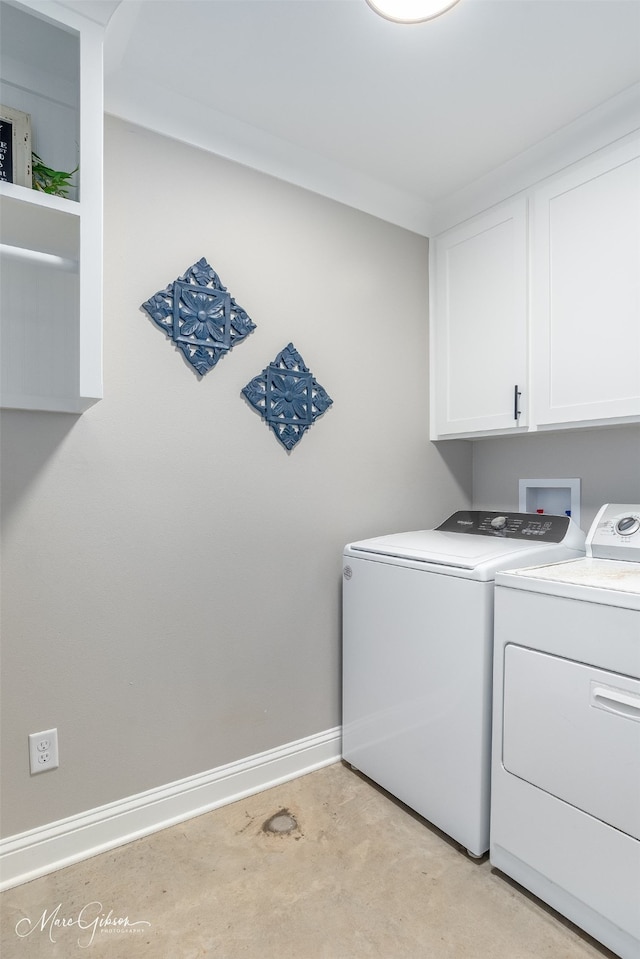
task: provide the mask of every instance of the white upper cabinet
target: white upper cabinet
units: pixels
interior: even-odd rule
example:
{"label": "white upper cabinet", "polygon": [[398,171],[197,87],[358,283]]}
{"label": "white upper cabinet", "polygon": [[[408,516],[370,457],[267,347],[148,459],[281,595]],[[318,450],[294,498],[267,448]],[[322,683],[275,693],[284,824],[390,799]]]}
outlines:
{"label": "white upper cabinet", "polygon": [[[545,430],[640,422],[640,136],[631,134],[496,206],[431,240],[431,438],[474,437],[527,430]],[[513,394],[517,383],[521,415],[514,420]]]}
{"label": "white upper cabinet", "polygon": [[0,2],[0,103],[31,117],[32,148],[49,168],[68,172],[79,166],[67,198],[48,194],[14,182],[0,182],[0,370],[1,406],[9,408],[80,413],[102,397],[102,130],[103,124],[102,59],[103,27],[50,0],[26,0]]}
{"label": "white upper cabinet", "polygon": [[596,425],[607,422],[619,423],[640,417],[640,140],[635,138],[598,155],[543,184],[533,192],[532,213],[531,311],[534,420],[540,426],[571,424]]}
{"label": "white upper cabinet", "polygon": [[497,431],[510,431],[526,426],[528,401],[527,378],[527,200],[521,197],[497,206],[436,238],[431,242],[431,309],[432,325],[431,348],[431,438]]}

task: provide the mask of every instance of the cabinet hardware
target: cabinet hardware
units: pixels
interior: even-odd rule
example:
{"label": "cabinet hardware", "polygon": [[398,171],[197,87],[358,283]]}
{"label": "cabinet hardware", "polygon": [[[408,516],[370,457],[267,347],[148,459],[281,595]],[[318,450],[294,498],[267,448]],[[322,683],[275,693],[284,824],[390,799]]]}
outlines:
{"label": "cabinet hardware", "polygon": [[519,397],[523,394],[519,391],[517,383],[514,387],[514,420],[518,421],[521,414],[521,411],[519,407]]}

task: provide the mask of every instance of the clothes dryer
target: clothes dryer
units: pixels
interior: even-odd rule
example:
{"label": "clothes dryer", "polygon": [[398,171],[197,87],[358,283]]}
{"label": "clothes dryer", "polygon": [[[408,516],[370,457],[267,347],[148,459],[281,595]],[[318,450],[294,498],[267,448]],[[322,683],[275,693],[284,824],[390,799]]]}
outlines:
{"label": "clothes dryer", "polygon": [[583,559],[496,574],[495,600],[494,698],[490,859],[493,864],[562,913],[624,959],[640,957],[640,504],[605,504],[598,513],[587,538],[587,554]]}
{"label": "clothes dryer", "polygon": [[566,516],[459,510],[435,529],[395,534],[349,544],[344,548],[343,619],[343,757],[352,765],[479,857],[489,849],[490,736],[494,578],[496,570],[584,555],[584,533]]}

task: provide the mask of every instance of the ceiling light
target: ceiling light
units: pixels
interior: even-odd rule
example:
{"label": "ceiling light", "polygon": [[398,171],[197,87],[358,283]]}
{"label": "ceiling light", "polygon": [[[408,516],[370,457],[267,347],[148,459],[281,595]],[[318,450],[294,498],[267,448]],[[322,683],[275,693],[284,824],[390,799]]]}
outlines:
{"label": "ceiling light", "polygon": [[389,20],[401,23],[416,23],[433,19],[453,7],[459,0],[365,0],[370,7],[381,16]]}

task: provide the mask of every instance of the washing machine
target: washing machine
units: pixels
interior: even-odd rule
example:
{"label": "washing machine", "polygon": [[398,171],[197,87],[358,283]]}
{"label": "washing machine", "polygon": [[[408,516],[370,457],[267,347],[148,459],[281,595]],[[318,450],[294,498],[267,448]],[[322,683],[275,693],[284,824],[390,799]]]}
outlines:
{"label": "washing machine", "polygon": [[435,529],[401,533],[348,544],[343,551],[343,759],[464,846],[472,856],[482,856],[489,848],[490,743],[494,577],[497,570],[584,555],[584,533],[566,516],[480,511],[457,511]]}
{"label": "washing machine", "polygon": [[589,530],[584,559],[496,574],[495,600],[494,695],[490,862],[625,959],[640,957],[640,504],[605,504]]}

